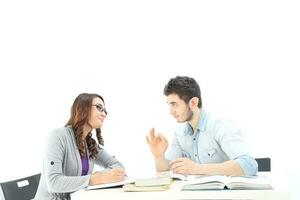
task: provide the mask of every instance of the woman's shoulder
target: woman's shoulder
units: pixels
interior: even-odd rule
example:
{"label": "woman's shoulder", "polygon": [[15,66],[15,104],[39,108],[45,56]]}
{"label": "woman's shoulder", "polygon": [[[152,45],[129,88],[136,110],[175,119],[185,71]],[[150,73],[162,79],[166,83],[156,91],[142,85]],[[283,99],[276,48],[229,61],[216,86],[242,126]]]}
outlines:
{"label": "woman's shoulder", "polygon": [[60,139],[64,139],[71,138],[72,129],[69,127],[62,127],[60,128],[56,128],[50,131],[49,136],[49,138],[55,139],[54,138]]}

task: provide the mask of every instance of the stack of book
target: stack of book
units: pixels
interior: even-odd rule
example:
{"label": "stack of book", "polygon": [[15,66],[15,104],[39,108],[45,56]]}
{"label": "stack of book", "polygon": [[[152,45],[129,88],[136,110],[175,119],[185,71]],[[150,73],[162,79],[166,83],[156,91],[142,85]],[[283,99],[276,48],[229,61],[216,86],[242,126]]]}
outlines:
{"label": "stack of book", "polygon": [[123,190],[127,192],[133,192],[152,191],[163,191],[167,190],[172,182],[172,178],[170,177],[156,177],[154,178],[148,178],[140,179],[136,179],[134,183],[130,183],[126,184],[123,186]]}

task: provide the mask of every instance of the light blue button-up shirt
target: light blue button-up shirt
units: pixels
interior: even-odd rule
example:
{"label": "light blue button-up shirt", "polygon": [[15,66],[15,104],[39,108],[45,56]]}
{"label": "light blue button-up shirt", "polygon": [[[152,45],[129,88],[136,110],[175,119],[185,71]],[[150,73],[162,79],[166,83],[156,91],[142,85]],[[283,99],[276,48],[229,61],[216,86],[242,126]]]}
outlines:
{"label": "light blue button-up shirt", "polygon": [[228,160],[235,160],[240,166],[246,176],[256,175],[258,167],[257,162],[249,154],[241,132],[233,123],[227,120],[216,118],[211,114],[202,109],[201,112],[199,121],[194,132],[188,122],[180,124],[168,149],[166,155],[166,160],[172,160],[181,157],[186,157],[198,163],[221,163]]}

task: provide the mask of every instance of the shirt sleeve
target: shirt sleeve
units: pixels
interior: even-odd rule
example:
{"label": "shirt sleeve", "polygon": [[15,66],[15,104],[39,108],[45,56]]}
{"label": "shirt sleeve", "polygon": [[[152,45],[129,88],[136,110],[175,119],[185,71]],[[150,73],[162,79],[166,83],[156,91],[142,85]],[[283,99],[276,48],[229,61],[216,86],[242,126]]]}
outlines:
{"label": "shirt sleeve", "polygon": [[123,164],[119,161],[113,156],[109,154],[103,149],[100,149],[98,146],[98,154],[96,156],[95,163],[102,167],[107,168],[124,168]]}
{"label": "shirt sleeve", "polygon": [[255,175],[257,172],[257,164],[255,160],[249,155],[249,151],[247,146],[244,140],[244,137],[239,128],[235,126],[232,122],[228,121],[222,121],[216,132],[216,139],[222,149],[229,158],[231,160],[236,160],[237,162],[243,170],[245,175]]}
{"label": "shirt sleeve", "polygon": [[258,169],[258,165],[254,158],[248,155],[241,155],[243,156],[238,156],[235,160],[240,166],[242,169],[246,177],[247,176],[253,176],[257,174]]}
{"label": "shirt sleeve", "polygon": [[63,161],[65,154],[65,143],[63,136],[63,131],[58,129],[51,132],[48,138],[46,148],[46,155],[44,161],[44,170],[46,182],[47,187],[49,192],[54,193],[67,193],[76,191],[84,188],[88,186],[90,175],[82,176],[68,176],[64,175],[62,171]]}
{"label": "shirt sleeve", "polygon": [[170,145],[168,149],[167,150],[165,157],[165,159],[171,161],[175,159],[183,156],[182,148],[181,147],[179,141],[178,143],[178,139],[176,133],[175,133],[174,137],[173,137]]}

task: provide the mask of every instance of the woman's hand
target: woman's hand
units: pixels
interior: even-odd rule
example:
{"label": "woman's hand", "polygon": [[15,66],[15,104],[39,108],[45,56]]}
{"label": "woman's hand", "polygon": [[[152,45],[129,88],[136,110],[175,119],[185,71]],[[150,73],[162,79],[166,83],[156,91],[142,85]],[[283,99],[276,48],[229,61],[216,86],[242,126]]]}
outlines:
{"label": "woman's hand", "polygon": [[120,168],[115,168],[113,169],[112,169],[103,173],[99,172],[96,172],[92,174],[89,182],[89,185],[94,185],[98,184],[109,183],[116,182],[124,180],[125,174],[125,173],[124,169]]}

